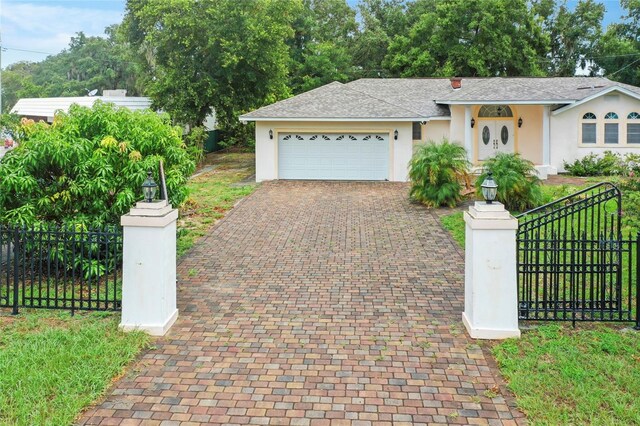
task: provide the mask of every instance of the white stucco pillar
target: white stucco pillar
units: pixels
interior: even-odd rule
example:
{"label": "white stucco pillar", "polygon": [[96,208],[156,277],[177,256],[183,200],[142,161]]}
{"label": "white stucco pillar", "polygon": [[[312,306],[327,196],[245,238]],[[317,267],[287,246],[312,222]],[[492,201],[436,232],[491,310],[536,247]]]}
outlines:
{"label": "white stucco pillar", "polygon": [[470,124],[472,117],[471,105],[466,105],[465,108],[464,131],[464,145],[467,152],[467,160],[472,163],[473,161],[473,145],[472,130]]}
{"label": "white stucco pillar", "polygon": [[504,207],[501,203],[476,202],[463,216],[466,224],[465,257],[465,304],[462,318],[468,332],[472,338],[483,339],[501,339],[521,336],[518,326],[516,252],[516,233],[518,222]]}
{"label": "white stucco pillar", "polygon": [[550,165],[550,127],[549,123],[550,117],[550,107],[546,104],[543,108],[542,139],[543,137],[542,152],[542,162],[545,167]]}
{"label": "white stucco pillar", "polygon": [[178,313],[176,302],[176,222],[179,212],[165,201],[157,201],[152,203],[140,202],[127,214],[121,217],[121,223],[124,228],[122,309],[120,328],[124,330],[143,330],[152,335],[164,335],[177,319]]}

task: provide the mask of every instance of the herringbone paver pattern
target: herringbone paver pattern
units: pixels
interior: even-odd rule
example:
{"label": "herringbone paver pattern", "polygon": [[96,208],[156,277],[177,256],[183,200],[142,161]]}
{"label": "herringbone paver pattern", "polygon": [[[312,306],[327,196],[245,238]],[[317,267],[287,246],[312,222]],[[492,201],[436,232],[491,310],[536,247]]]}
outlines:
{"label": "herringbone paver pattern", "polygon": [[121,380],[101,405],[87,412],[81,423],[102,425],[202,423],[282,425],[467,424],[512,424],[525,422],[499,394],[494,370],[488,366],[484,352],[466,336],[460,318],[463,305],[463,257],[427,209],[407,202],[407,185],[390,183],[278,182],[266,183],[242,203],[182,260],[179,266],[179,320],[166,338],[157,340],[156,348],[145,354],[130,376]]}

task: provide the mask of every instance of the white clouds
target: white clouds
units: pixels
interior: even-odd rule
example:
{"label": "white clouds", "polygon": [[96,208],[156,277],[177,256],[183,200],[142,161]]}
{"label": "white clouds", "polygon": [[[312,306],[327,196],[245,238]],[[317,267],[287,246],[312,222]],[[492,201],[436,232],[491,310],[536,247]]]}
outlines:
{"label": "white clouds", "polygon": [[11,49],[19,49],[43,52],[54,54],[68,46],[71,37],[77,32],[82,31],[87,35],[103,35],[105,27],[122,21],[123,11],[91,8],[88,6],[93,2],[83,2],[81,7],[64,4],[56,4],[52,2],[18,2],[0,0],[2,4],[0,11],[2,38],[2,45],[10,49],[3,52],[2,66],[21,60],[42,60],[47,56],[43,54],[24,52]]}

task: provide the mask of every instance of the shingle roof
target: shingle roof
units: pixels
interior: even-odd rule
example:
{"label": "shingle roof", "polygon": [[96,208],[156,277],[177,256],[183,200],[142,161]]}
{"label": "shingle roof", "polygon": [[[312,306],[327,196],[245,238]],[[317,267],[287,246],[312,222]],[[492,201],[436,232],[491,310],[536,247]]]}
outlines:
{"label": "shingle roof", "polygon": [[417,119],[450,116],[448,104],[480,103],[493,102],[543,103],[561,105],[570,104],[613,87],[621,87],[640,95],[640,88],[612,81],[602,77],[552,77],[548,78],[526,77],[517,77],[511,78],[496,77],[492,78],[463,78],[461,89],[453,89],[449,78],[366,79],[362,79],[344,84],[335,82],[259,109],[241,116],[241,120],[282,119]]}
{"label": "shingle roof", "polygon": [[315,89],[261,108],[242,116],[241,119],[248,120],[259,118],[317,119],[330,118],[344,118],[361,119],[374,118],[413,119],[417,117],[416,112],[388,102],[378,97],[354,90],[339,82],[334,82]]}
{"label": "shingle roof", "polygon": [[101,96],[90,97],[86,96],[84,97],[67,97],[45,98],[24,98],[19,100],[11,110],[11,113],[27,116],[44,117],[53,117],[56,111],[61,110],[67,112],[72,104],[90,107],[99,99],[105,102],[112,103],[118,106],[125,107],[131,110],[140,110],[150,108],[151,102],[149,98],[145,97],[123,97]]}

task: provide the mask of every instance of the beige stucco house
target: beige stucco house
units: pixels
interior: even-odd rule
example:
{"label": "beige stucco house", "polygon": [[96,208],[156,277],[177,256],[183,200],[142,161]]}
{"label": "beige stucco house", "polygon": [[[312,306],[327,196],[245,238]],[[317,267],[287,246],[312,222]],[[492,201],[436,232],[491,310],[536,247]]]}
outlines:
{"label": "beige stucco house", "polygon": [[533,78],[495,78],[360,79],[346,84],[335,82],[256,110],[240,117],[243,122],[256,121],[256,180],[291,179],[379,180],[406,181],[409,161],[416,145],[430,140],[439,141],[445,138],[465,146],[470,163],[481,168],[483,161],[499,152],[515,152],[532,161],[542,177],[563,171],[563,164],[592,153],[599,153],[610,150],[624,154],[629,152],[640,153],[640,88],[597,77]]}

